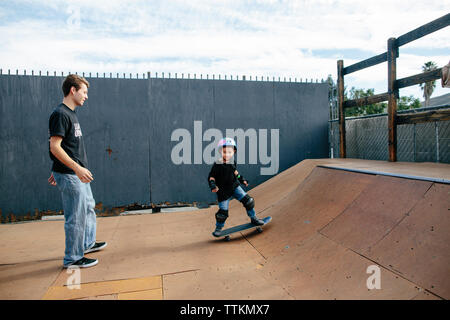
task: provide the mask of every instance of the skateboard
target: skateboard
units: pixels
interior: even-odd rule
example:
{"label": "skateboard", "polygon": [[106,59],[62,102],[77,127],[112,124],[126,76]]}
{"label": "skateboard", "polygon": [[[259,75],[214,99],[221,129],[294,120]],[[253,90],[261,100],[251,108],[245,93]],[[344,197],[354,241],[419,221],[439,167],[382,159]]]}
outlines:
{"label": "skateboard", "polygon": [[264,221],[264,225],[255,225],[251,223],[248,223],[236,226],[226,229],[222,230],[219,235],[214,237],[220,238],[218,237],[224,237],[225,242],[230,240],[230,234],[249,229],[254,228],[260,233],[264,230],[261,227],[267,224],[272,220],[272,216],[268,216],[262,219]]}

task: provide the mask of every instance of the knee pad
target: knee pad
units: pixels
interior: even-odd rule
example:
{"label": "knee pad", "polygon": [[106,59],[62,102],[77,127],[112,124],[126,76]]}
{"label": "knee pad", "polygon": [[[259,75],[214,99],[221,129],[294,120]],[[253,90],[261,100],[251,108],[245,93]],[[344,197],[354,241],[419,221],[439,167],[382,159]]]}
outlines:
{"label": "knee pad", "polygon": [[240,200],[240,201],[247,210],[250,210],[254,208],[255,203],[254,198],[253,198],[247,194]]}
{"label": "knee pad", "polygon": [[216,221],[220,223],[224,223],[228,217],[228,210],[219,209],[215,216],[216,216]]}

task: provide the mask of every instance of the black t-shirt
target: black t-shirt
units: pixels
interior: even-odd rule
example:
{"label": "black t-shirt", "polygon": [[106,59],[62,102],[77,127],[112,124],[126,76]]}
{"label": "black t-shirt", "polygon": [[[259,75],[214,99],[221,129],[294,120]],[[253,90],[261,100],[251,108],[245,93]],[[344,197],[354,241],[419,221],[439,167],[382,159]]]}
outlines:
{"label": "black t-shirt", "polygon": [[235,174],[236,167],[234,164],[224,163],[219,163],[215,162],[211,169],[211,170],[208,176],[208,182],[211,176],[215,179],[216,186],[220,189],[217,193],[218,201],[220,202],[225,200],[229,198],[233,195],[235,188],[239,186],[239,182]]}
{"label": "black t-shirt", "polygon": [[[64,104],[62,103],[51,113],[49,121],[49,136],[59,136],[63,137],[61,144],[61,146],[68,156],[83,167],[87,168],[88,165],[81,128],[75,111],[73,111]],[[69,168],[61,162],[49,150],[50,157],[53,161],[52,171],[63,173],[74,174],[74,171]]]}

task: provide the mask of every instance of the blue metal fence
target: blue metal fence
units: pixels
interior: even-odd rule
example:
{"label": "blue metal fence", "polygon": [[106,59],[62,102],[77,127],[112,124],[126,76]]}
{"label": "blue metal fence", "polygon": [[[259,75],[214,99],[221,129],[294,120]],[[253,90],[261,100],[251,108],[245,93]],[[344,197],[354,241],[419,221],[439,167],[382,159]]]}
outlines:
{"label": "blue metal fence", "polygon": [[[256,134],[258,139],[267,139],[269,143],[267,154],[278,149],[278,173],[306,158],[322,158],[328,156],[328,83],[319,83],[235,80],[198,79],[151,78],[149,73],[124,78],[120,75],[104,74],[105,78],[91,77],[85,74],[90,84],[88,102],[77,111],[85,139],[90,168],[95,178],[91,186],[100,212],[110,212],[112,208],[133,205],[155,205],[163,203],[211,203],[216,200],[207,187],[206,179],[210,166],[197,153],[198,146],[203,151],[209,142],[204,140],[203,133],[211,128],[226,133],[226,128]],[[65,77],[52,75],[17,75],[12,73],[0,75],[0,206],[2,222],[38,218],[46,211],[57,211],[62,209],[60,195],[57,189],[48,185],[47,180],[50,174],[51,162],[48,155],[48,119],[51,112],[62,100],[61,85]],[[170,156],[177,142],[170,139],[176,129],[184,129],[191,134],[193,164],[175,164]],[[261,175],[261,168],[269,167],[258,157],[256,163],[250,163],[248,156],[255,146],[250,146],[251,137],[247,135],[245,150],[247,157],[244,164],[239,164],[240,170],[253,187],[268,179],[273,175]],[[278,141],[270,141],[272,130],[278,130]],[[194,137],[201,123],[202,138]]]}

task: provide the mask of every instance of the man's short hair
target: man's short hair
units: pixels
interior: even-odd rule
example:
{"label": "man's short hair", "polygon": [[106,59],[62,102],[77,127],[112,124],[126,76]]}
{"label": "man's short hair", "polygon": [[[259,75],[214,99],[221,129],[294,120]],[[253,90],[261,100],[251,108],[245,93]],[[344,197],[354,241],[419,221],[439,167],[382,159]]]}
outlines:
{"label": "man's short hair", "polygon": [[79,76],[75,74],[69,74],[65,79],[62,85],[62,90],[65,98],[70,92],[71,87],[76,87],[74,88],[78,91],[83,83],[89,88],[89,82],[83,77]]}

